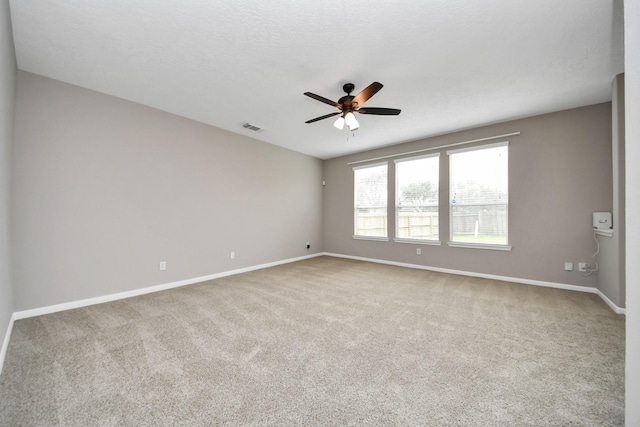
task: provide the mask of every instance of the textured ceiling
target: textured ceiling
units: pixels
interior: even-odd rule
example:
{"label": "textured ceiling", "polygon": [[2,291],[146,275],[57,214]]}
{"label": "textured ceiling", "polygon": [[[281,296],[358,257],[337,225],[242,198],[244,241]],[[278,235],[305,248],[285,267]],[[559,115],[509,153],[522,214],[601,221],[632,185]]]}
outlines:
{"label": "textured ceiling", "polygon": [[[622,1],[612,0],[450,0],[412,1],[378,0],[275,0],[197,0],[180,2],[167,0],[15,0],[10,2],[17,59],[20,69],[130,100],[320,158],[326,158],[487,124],[607,101],[613,76],[623,71]],[[353,134],[333,128],[333,118],[306,125],[306,120],[338,110],[302,95],[306,90],[336,100],[343,95],[342,84],[353,81],[356,93],[375,80],[386,86],[365,105],[403,109],[400,116],[358,115],[362,127]],[[242,128],[245,121],[265,128],[259,134]]]}

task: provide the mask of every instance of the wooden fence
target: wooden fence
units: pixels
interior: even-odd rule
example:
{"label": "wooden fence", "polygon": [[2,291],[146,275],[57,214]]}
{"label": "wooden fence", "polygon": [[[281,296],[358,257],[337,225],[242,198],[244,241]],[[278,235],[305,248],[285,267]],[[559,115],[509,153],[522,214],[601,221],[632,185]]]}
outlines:
{"label": "wooden fence", "polygon": [[[490,241],[495,238],[507,237],[508,220],[507,205],[501,204],[461,205],[452,206],[451,229],[455,234],[454,240],[458,240],[457,236],[464,240],[464,236],[471,236],[475,238],[486,238]],[[398,212],[396,236],[400,238],[415,239],[439,240],[439,219],[438,212],[413,212],[408,210]],[[387,236],[387,214],[385,208],[374,208],[367,210],[363,210],[356,213],[356,224],[355,233],[360,236],[383,237]]]}

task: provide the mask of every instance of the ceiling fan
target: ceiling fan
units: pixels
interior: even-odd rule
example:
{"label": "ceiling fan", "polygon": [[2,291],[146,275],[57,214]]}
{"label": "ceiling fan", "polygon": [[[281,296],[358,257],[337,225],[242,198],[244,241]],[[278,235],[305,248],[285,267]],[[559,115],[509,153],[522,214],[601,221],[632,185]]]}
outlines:
{"label": "ceiling fan", "polygon": [[350,130],[353,131],[359,128],[359,124],[356,119],[354,113],[378,115],[398,115],[402,111],[399,109],[372,107],[362,108],[363,104],[380,90],[384,86],[378,82],[374,82],[353,97],[351,94],[355,87],[353,83],[348,83],[343,85],[343,90],[348,94],[343,96],[336,102],[310,92],[305,92],[304,95],[333,106],[339,109],[340,111],[321,116],[307,121],[304,123],[313,123],[333,116],[340,115],[334,124],[335,127],[341,130],[346,123]]}

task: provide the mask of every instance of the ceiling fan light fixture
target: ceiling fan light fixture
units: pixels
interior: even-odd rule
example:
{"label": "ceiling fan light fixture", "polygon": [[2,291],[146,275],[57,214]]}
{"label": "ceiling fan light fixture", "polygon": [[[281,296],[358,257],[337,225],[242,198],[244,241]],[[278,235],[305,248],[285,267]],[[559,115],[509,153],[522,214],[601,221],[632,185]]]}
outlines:
{"label": "ceiling fan light fixture", "polygon": [[344,119],[341,115],[335,122],[334,125],[337,129],[341,130],[344,128],[345,122],[345,117]]}
{"label": "ceiling fan light fixture", "polygon": [[355,117],[355,116],[352,112],[348,112],[345,116],[345,121],[350,131],[353,131],[359,128],[359,124]]}

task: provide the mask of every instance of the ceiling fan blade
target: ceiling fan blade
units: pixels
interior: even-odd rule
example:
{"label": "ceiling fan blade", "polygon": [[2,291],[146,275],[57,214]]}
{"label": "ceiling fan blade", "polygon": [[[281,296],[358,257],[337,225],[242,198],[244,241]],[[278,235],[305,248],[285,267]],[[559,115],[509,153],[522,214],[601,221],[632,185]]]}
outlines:
{"label": "ceiling fan blade", "polygon": [[358,106],[362,106],[365,102],[378,92],[383,86],[380,82],[374,82],[364,89],[357,95],[355,97],[352,101],[352,103]]}
{"label": "ceiling fan blade", "polygon": [[341,111],[332,113],[322,116],[306,121],[307,124],[311,123],[328,118],[333,116],[338,115],[342,113]]}
{"label": "ceiling fan blade", "polygon": [[333,106],[337,108],[339,108],[338,103],[336,103],[336,102],[310,92],[305,92],[304,95],[305,95],[312,98],[322,102]]}
{"label": "ceiling fan blade", "polygon": [[384,108],[368,107],[370,108],[361,108],[357,110],[356,111],[361,114],[384,115],[399,115],[401,111],[400,109]]}

